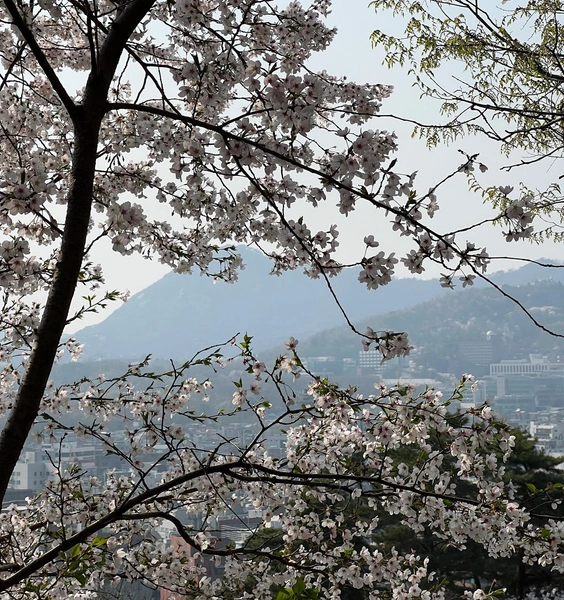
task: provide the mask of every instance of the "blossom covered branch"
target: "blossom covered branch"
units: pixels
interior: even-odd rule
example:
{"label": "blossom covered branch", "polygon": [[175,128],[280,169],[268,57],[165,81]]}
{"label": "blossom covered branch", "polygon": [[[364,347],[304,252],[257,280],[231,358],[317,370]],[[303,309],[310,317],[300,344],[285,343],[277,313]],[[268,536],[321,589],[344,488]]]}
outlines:
{"label": "blossom covered branch", "polygon": [[[140,364],[119,378],[91,380],[57,388],[48,380],[54,363],[65,351],[77,358],[81,341],[61,339],[65,325],[119,297],[118,291],[102,291],[103,267],[92,263],[87,253],[105,238],[117,253],[155,258],[181,273],[200,272],[233,282],[243,265],[236,244],[256,245],[272,257],[274,273],[302,267],[306,275],[328,280],[346,266],[338,260],[339,229],[306,222],[304,208],[334,205],[337,220],[364,204],[413,246],[402,258],[382,249],[376,232],[363,235],[362,252],[351,264],[359,268],[359,281],[374,290],[392,281],[398,261],[417,275],[432,261],[444,269],[442,285],[452,287],[458,276],[464,287],[485,274],[490,259],[486,249],[458,239],[475,225],[445,233],[431,226],[443,183],[487,167],[468,155],[456,173],[441,174],[432,189],[418,193],[416,172],[396,172],[396,134],[376,126],[381,107],[393,91],[386,85],[361,85],[309,68],[310,56],[327,48],[336,33],[324,23],[331,6],[328,0],[276,5],[269,0],[51,0],[0,0],[0,223],[4,237],[0,246],[0,282],[3,312],[0,322],[0,416],[8,416],[0,437],[0,498],[4,497],[17,461],[31,436],[52,442],[71,436],[95,439],[120,465],[103,480],[64,463],[60,449],[51,455],[52,476],[42,494],[0,512],[0,590],[13,598],[93,597],[107,581],[130,579],[153,583],[182,596],[264,598],[290,584],[336,599],[344,580],[375,598],[385,588],[398,597],[442,597],[424,558],[385,551],[371,542],[382,514],[397,515],[416,532],[425,527],[455,546],[475,540],[496,557],[519,551],[526,560],[562,568],[560,504],[541,515],[513,501],[514,490],[503,481],[503,462],[511,452],[512,435],[485,407],[454,424],[447,408],[461,392],[444,401],[433,389],[418,394],[410,386],[384,387],[366,398],[315,376],[301,366],[294,337],[270,370],[250,353],[250,340],[244,337],[237,360],[224,361],[219,350],[155,377]],[[189,403],[213,387],[211,380],[188,376],[190,368],[220,368],[235,363],[245,373],[235,384],[229,412],[198,416]],[[242,548],[223,548],[211,524],[233,513],[235,504],[250,507],[260,515]],[[507,225],[507,240],[529,237],[534,226],[534,208],[502,186],[499,220]],[[240,443],[219,431],[203,442],[188,425],[214,425],[239,413],[252,417],[253,437]],[[366,329],[364,347],[377,347],[384,360],[410,352],[406,334]],[[167,521],[188,545],[163,547],[152,533]],[[224,562],[224,579],[209,579],[203,559],[207,555]],[[71,314],[72,296],[83,287],[87,293],[83,306]],[[409,465],[401,460],[400,448],[418,448],[417,458]],[[308,390],[304,397],[285,380],[301,378]],[[269,439],[284,434],[279,453],[269,452]],[[346,509],[355,517],[352,524],[343,522]],[[111,435],[118,423],[124,436]]]}

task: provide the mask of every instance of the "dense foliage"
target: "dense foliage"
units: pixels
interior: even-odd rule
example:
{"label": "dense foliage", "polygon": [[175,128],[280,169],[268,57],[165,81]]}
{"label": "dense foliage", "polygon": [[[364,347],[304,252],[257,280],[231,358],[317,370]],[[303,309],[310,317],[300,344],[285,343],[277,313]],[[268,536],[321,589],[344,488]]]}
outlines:
{"label": "dense foliage", "polygon": [[[445,119],[434,124],[415,118],[416,130],[433,146],[442,140],[451,141],[468,134],[483,135],[500,143],[503,152],[512,156],[508,168],[561,159],[564,139],[562,132],[564,100],[563,86],[564,78],[562,20],[564,5],[561,1],[483,2],[472,0],[376,0],[370,3],[378,11],[391,11],[404,30],[401,36],[379,28],[372,34],[374,44],[385,50],[385,63],[391,67],[400,64],[409,67],[410,76],[425,96],[436,99]],[[511,212],[518,206],[543,217],[546,224],[529,232],[537,241],[549,237],[561,240],[562,198],[559,180],[553,181],[544,189],[534,177],[529,183],[522,169],[520,189],[514,191],[505,185],[482,187],[477,179],[474,186],[497,206]],[[506,231],[508,242],[521,237],[510,229]]]}

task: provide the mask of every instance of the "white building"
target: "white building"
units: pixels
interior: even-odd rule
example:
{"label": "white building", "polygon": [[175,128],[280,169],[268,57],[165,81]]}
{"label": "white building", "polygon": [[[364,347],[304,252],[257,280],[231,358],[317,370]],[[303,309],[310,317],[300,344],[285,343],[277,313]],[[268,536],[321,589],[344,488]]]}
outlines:
{"label": "white building", "polygon": [[532,421],[530,424],[530,432],[531,436],[536,438],[536,447],[544,449],[548,453],[557,453],[564,454],[564,422],[551,422],[541,423]]}
{"label": "white building", "polygon": [[564,363],[553,363],[549,362],[548,357],[538,354],[529,354],[529,360],[524,359],[520,360],[504,360],[499,363],[494,363],[490,365],[490,376],[495,378],[497,386],[497,396],[504,396],[508,394],[507,387],[509,379],[521,376],[526,376],[535,378],[546,377],[564,377]]}
{"label": "white building", "polygon": [[26,451],[18,461],[9,482],[9,487],[15,489],[22,489],[31,490],[38,492],[44,489],[45,482],[50,473],[47,463],[43,461],[44,455],[41,451]]}
{"label": "white building", "polygon": [[560,375],[564,375],[564,363],[553,363],[549,362],[548,357],[540,354],[530,354],[528,362],[526,359],[516,360],[503,360],[499,363],[490,364],[490,376],[500,376],[513,374],[522,375],[534,374],[538,373]]}

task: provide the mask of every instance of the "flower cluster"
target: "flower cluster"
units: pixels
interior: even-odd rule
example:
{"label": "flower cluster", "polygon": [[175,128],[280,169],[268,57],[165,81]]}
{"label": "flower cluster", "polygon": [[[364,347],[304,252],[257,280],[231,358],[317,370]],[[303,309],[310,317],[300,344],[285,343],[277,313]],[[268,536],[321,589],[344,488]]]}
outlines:
{"label": "flower cluster", "polygon": [[[338,225],[315,225],[305,217],[311,207],[333,205],[338,219],[365,205],[412,245],[402,257],[379,248],[376,234],[365,235],[363,254],[354,263],[361,282],[373,290],[392,281],[398,262],[417,275],[432,261],[443,267],[443,286],[469,285],[488,268],[488,251],[431,228],[441,184],[459,173],[473,173],[474,156],[423,194],[416,189],[417,173],[396,170],[397,137],[373,122],[393,90],[385,85],[362,85],[310,68],[310,56],[327,48],[336,33],[325,24],[331,1],[289,2],[278,8],[271,0],[184,0],[152,2],[141,0],[7,0],[0,3],[0,277],[0,415],[13,411],[0,441],[3,465],[25,446],[21,432],[51,445],[51,477],[42,493],[0,513],[0,593],[15,598],[89,598],[106,583],[136,580],[186,598],[266,598],[277,589],[337,600],[344,582],[376,599],[384,589],[395,598],[442,598],[424,557],[385,550],[370,543],[382,513],[399,516],[415,533],[427,529],[458,547],[473,539],[496,557],[519,551],[526,561],[564,569],[564,529],[557,519],[539,519],[517,504],[501,473],[514,440],[486,407],[453,426],[448,403],[437,392],[399,385],[365,397],[308,373],[298,357],[295,337],[270,369],[253,355],[246,337],[237,356],[225,360],[218,351],[155,376],[142,364],[132,365],[122,377],[87,380],[64,386],[45,382],[57,356],[78,357],[82,346],[72,338],[57,348],[66,324],[121,297],[115,290],[84,296],[84,305],[72,316],[68,308],[78,285],[94,291],[104,284],[102,268],[91,263],[87,253],[101,240],[108,239],[115,252],[153,257],[179,272],[199,271],[233,283],[243,265],[236,244],[254,244],[272,256],[274,274],[301,267],[308,276],[327,280],[345,267],[338,261]],[[89,440],[115,461],[103,477],[92,476],[76,461],[65,461],[66,439]],[[508,201],[511,190],[500,188],[509,239],[529,236],[532,214],[528,200]],[[241,507],[259,514],[257,527],[247,525],[241,546],[224,545],[215,525]],[[364,348],[376,348],[385,360],[410,352],[406,333],[366,329]],[[239,374],[213,414],[204,415],[199,404],[216,392],[205,368],[217,374],[227,363]],[[233,436],[229,419],[246,416],[251,424],[241,440]],[[156,531],[174,532],[179,544],[163,545]],[[399,459],[399,448],[417,451],[412,465]],[[211,578],[211,561],[224,569],[224,578]],[[348,507],[359,508],[350,524],[341,516]],[[50,293],[44,307],[34,295]],[[460,496],[461,480],[471,491]]]}
{"label": "flower cluster", "polygon": [[[254,357],[246,339],[238,355],[225,359],[217,351],[164,375],[149,373],[147,364],[132,365],[122,377],[83,382],[67,388],[52,388],[46,398],[42,437],[55,439],[71,432],[104,447],[121,465],[103,479],[53,456],[52,475],[44,492],[21,507],[12,506],[0,516],[1,537],[18,543],[0,546],[0,556],[15,574],[31,560],[39,561],[34,579],[40,585],[49,584],[57,597],[69,590],[76,594],[76,575],[87,590],[97,590],[126,578],[203,599],[228,595],[240,598],[261,597],[269,590],[297,585],[317,591],[320,598],[336,600],[344,583],[375,597],[384,589],[392,590],[395,598],[444,598],[425,557],[391,551],[370,542],[385,515],[400,515],[403,523],[418,533],[429,530],[454,546],[463,546],[470,540],[482,544],[494,558],[522,550],[525,560],[564,569],[561,548],[564,532],[556,517],[543,521],[513,499],[512,488],[503,483],[504,466],[515,440],[487,405],[456,417],[449,405],[473,379],[465,375],[450,399],[431,389],[419,393],[412,385],[381,386],[366,398],[298,368],[297,341],[292,337],[286,344],[293,354],[293,380],[299,371],[309,386],[298,407],[288,400],[296,394],[285,382],[287,356],[277,359],[272,369]],[[226,364],[237,366],[247,375],[235,383],[244,400],[232,415],[196,416],[190,407],[195,397],[212,389],[212,383],[189,375],[203,363],[217,369]],[[239,504],[262,516],[258,524],[246,530],[247,541],[239,547],[226,546],[210,524],[228,517]],[[224,436],[225,428],[241,410],[254,417],[253,436],[243,445]],[[285,427],[285,450],[279,454],[268,452],[270,436]],[[198,447],[184,432],[205,425],[210,428]],[[258,380],[272,401],[248,402]],[[123,423],[125,436],[105,430],[105,424]],[[164,543],[157,531],[172,533],[180,542]],[[80,414],[80,424],[68,426],[64,414]],[[150,382],[144,389],[133,385],[143,376]],[[210,577],[211,568],[222,568],[223,577]],[[26,577],[11,590],[25,589]],[[254,536],[264,541],[254,547]],[[405,461],[412,449],[413,460]]]}

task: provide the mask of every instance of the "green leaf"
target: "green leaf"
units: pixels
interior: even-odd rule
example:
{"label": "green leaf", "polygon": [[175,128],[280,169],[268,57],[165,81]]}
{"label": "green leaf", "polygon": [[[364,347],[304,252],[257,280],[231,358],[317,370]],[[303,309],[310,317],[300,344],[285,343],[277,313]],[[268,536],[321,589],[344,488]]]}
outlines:
{"label": "green leaf", "polygon": [[70,573],[74,575],[75,573],[79,568],[81,564],[81,561],[78,557],[77,559],[72,561],[69,566],[68,571]]}
{"label": "green leaf", "polygon": [[306,588],[305,582],[302,578],[298,578],[296,582],[292,587],[292,590],[296,596],[298,596],[302,594],[302,593]]}
{"label": "green leaf", "polygon": [[246,334],[244,336],[243,342],[242,340],[241,345],[242,349],[246,351],[250,349],[250,345],[252,338],[253,337]]}
{"label": "green leaf", "polygon": [[106,545],[107,541],[107,538],[103,536],[96,536],[91,542],[91,546],[94,547],[98,547]]}

